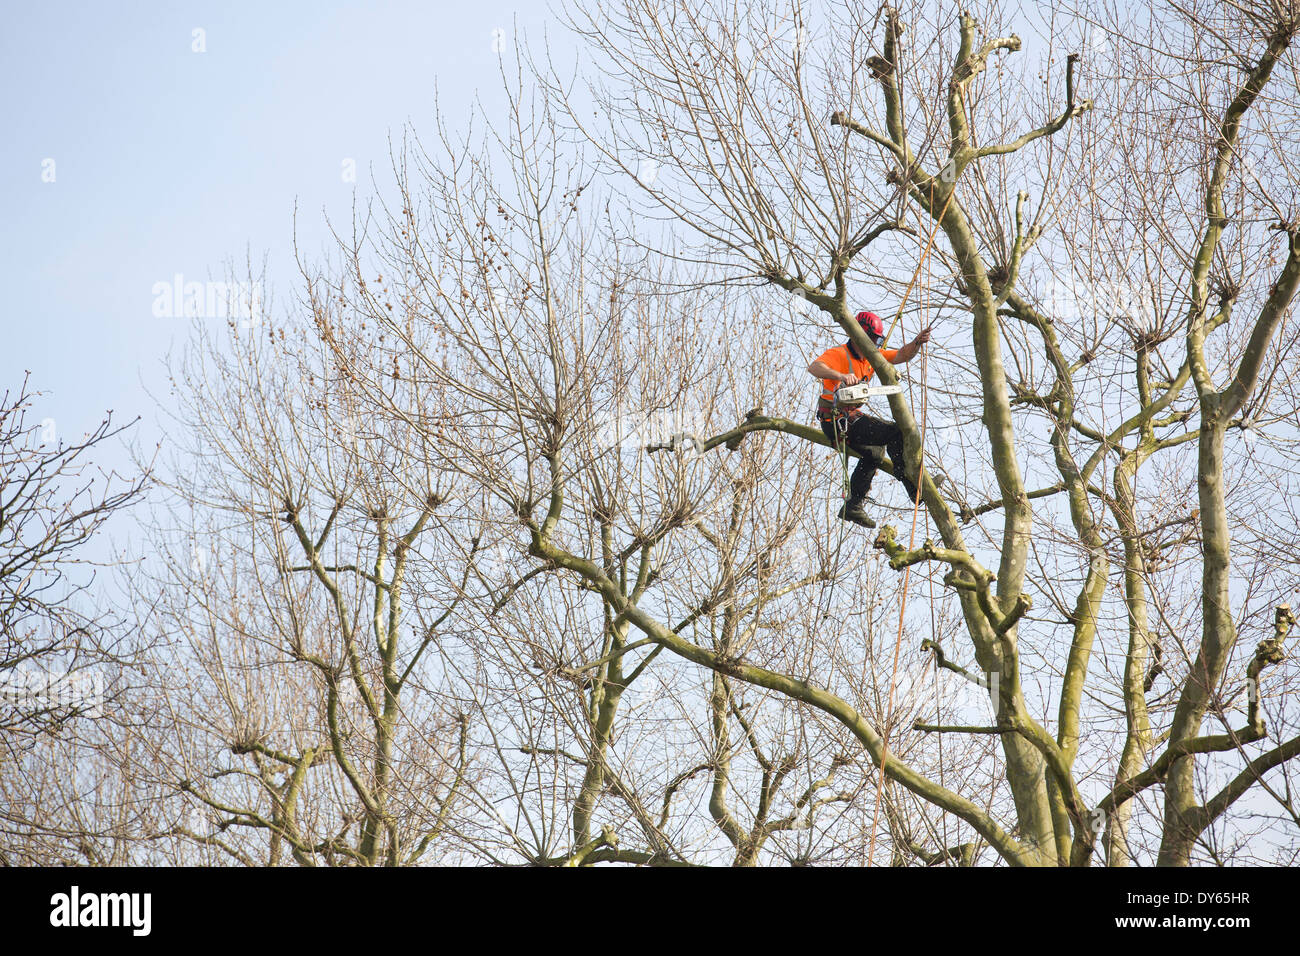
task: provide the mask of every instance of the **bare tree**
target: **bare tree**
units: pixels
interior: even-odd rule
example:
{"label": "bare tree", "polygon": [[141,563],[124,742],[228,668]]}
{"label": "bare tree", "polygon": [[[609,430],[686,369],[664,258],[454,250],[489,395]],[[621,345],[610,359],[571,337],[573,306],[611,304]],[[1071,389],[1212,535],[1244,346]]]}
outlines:
{"label": "bare tree", "polygon": [[[393,183],[337,233],[338,260],[302,264],[301,295],[280,321],[216,336],[202,327],[176,372],[183,453],[167,484],[172,509],[155,520],[152,577],[135,580],[147,621],[148,668],[132,692],[147,720],[126,732],[104,787],[122,798],[83,851],[73,799],[43,853],[116,860],[124,840],[169,859],[271,863],[717,864],[1088,865],[1296,862],[1300,817],[1292,797],[1300,730],[1292,642],[1300,484],[1294,301],[1300,279],[1296,155],[1299,11],[1287,1],[1045,11],[916,2],[883,6],[609,1],[568,11],[587,54],[573,77],[520,47],[502,61],[506,108],[469,134],[407,132],[393,151]],[[905,449],[881,469],[916,482],[915,499],[878,485],[874,539],[835,517],[849,461],[810,423],[808,357],[847,337],[870,361]],[[934,324],[935,343],[901,371],[853,320],[863,306],[889,313],[888,330]]]}
{"label": "bare tree", "polygon": [[[143,731],[154,758],[137,772],[137,785],[168,794],[174,822],[153,838],[182,837],[220,859],[263,864],[405,865],[418,862],[454,830],[457,800],[470,772],[467,717],[437,667],[444,626],[459,601],[468,571],[438,540],[451,532],[440,516],[447,488],[420,443],[401,422],[370,418],[335,371],[314,327],[266,321],[247,330],[231,323],[224,337],[197,324],[190,348],[174,367],[177,463],[162,483],[171,495],[168,519],[155,521],[153,574],[137,588],[157,605],[150,624],[158,638],[151,679],[138,695],[151,719]],[[366,335],[349,340],[357,350],[374,346]]]}
{"label": "bare tree", "polygon": [[[118,674],[138,661],[138,648],[130,639],[130,622],[107,612],[95,586],[97,572],[115,563],[102,544],[104,524],[142,499],[150,477],[147,465],[137,476],[124,476],[95,467],[94,456],[132,426],[113,426],[111,414],[76,442],[65,442],[52,419],[34,423],[27,420],[37,396],[25,380],[16,395],[7,391],[0,401],[0,688],[0,801],[3,830],[0,852],[9,863],[102,862],[93,842],[115,825],[96,810],[103,766],[94,759],[103,735],[99,728],[122,719]],[[115,808],[118,820],[132,811]]]}
{"label": "bare tree", "polygon": [[[852,575],[861,556],[839,553],[840,535],[827,542],[823,524],[832,506],[823,460],[814,453],[791,456],[774,430],[827,443],[815,429],[766,416],[760,404],[803,405],[802,385],[786,378],[782,345],[770,330],[739,334],[715,317],[758,307],[750,296],[699,282],[637,251],[592,199],[591,170],[570,156],[550,101],[518,97],[506,122],[481,147],[442,135],[435,153],[411,139],[394,164],[399,193],[381,217],[367,217],[341,247],[346,269],[312,279],[311,301],[343,372],[384,414],[420,428],[444,466],[482,489],[482,518],[521,569],[500,587],[485,626],[501,639],[496,668],[507,682],[484,713],[485,727],[505,727],[531,762],[511,765],[498,739],[499,783],[515,795],[508,847],[533,862],[687,862],[720,834],[734,863],[750,864],[776,852],[790,860],[861,860],[875,818],[859,748],[880,742],[864,713],[884,723],[896,718],[889,688],[875,684],[885,648],[846,644],[846,627],[871,630],[894,610],[884,601],[862,608],[857,594],[834,586]],[[696,753],[661,762],[655,785],[646,783],[647,764],[614,744],[653,725],[652,714],[625,715],[625,697],[657,676],[671,710],[699,728]],[[674,830],[673,798],[697,778],[709,782],[708,826]],[[345,315],[350,326],[376,324],[391,343],[391,356],[355,356],[336,339]],[[941,827],[911,837],[906,853],[926,859],[973,860],[975,840],[930,843]],[[392,394],[384,383],[393,373],[446,397],[435,410]],[[520,671],[539,670],[531,711],[502,704],[524,686]],[[683,661],[713,669],[704,684],[678,676]],[[967,819],[995,834],[981,810],[961,801]],[[813,678],[842,686],[842,698],[813,686]],[[905,762],[895,758],[890,773],[918,779]],[[577,746],[561,748],[555,720]],[[704,438],[742,416],[742,426]],[[615,813],[598,834],[594,821]],[[843,702],[862,698],[862,713]]]}
{"label": "bare tree", "polygon": [[[129,479],[110,473],[93,474],[91,459],[96,447],[120,435],[131,426],[112,426],[111,413],[95,429],[71,445],[58,438],[53,420],[28,424],[27,416],[35,396],[24,382],[16,397],[7,392],[0,401],[0,631],[3,635],[0,671],[20,701],[8,701],[0,726],[10,741],[54,730],[84,710],[93,694],[61,694],[59,680],[76,680],[86,670],[113,657],[114,635],[84,598],[89,594],[95,568],[108,564],[91,554],[88,544],[110,518],[141,498],[148,473]],[[39,670],[54,683],[41,690]]]}
{"label": "bare tree", "polygon": [[[1080,96],[1081,57],[1070,49],[1060,70],[1060,39],[1102,17],[1049,24],[1037,85],[1008,65],[1024,45],[995,5],[983,17],[924,3],[871,16],[856,9],[828,13],[819,39],[800,8],[738,12],[727,5],[662,6],[631,2],[597,7],[577,19],[611,85],[593,90],[607,123],[598,129],[571,111],[614,166],[631,173],[649,156],[664,167],[642,194],[696,233],[695,258],[715,264],[721,281],[759,280],[800,295],[838,323],[887,384],[898,374],[851,322],[860,281],[896,288],[879,256],[862,265],[864,252],[918,209],[916,267],[903,292],[947,316],[961,336],[942,378],[954,396],[977,408],[989,503],[969,505],[981,482],[968,455],[962,479],[941,492],[921,460],[922,433],[905,396],[890,397],[891,412],[906,438],[905,470],[916,475],[940,540],[916,549],[886,526],[877,541],[896,570],[933,562],[948,566],[979,670],[998,676],[999,733],[1017,820],[1011,836],[984,817],[980,829],[1008,862],[1087,863],[1101,821],[1110,819],[1112,862],[1124,862],[1127,802],[1156,783],[1166,787],[1156,855],[1162,863],[1188,863],[1198,838],[1268,770],[1290,759],[1299,743],[1274,732],[1273,747],[1253,756],[1242,747],[1270,736],[1252,702],[1244,727],[1230,724],[1228,703],[1278,660],[1286,627],[1264,628],[1256,654],[1237,655],[1223,445],[1227,429],[1252,425],[1242,412],[1294,333],[1281,333],[1296,293],[1295,182],[1285,159],[1295,71],[1290,51],[1298,16],[1291,4],[1173,6],[1143,33],[1111,19],[1112,56],[1091,94],[1104,96],[1110,119],[1087,124],[1094,99]],[[1147,600],[1150,555],[1195,542],[1202,548],[1198,620],[1169,621],[1180,655],[1173,711],[1158,754],[1144,698],[1154,677]],[[1112,544],[1122,544],[1128,642],[1122,695],[1127,722],[1122,755],[1106,744],[1079,767],[1092,658],[1102,629]],[[1097,275],[1103,261],[1139,264],[1161,280],[1147,305],[1166,320],[1154,328],[1093,314],[1073,329],[1040,295],[1049,281]],[[1199,505],[1189,516],[1153,515],[1134,502],[1134,478],[1143,461],[1187,442],[1195,446]],[[1241,752],[1245,767],[1217,793],[1199,797],[1193,767],[1198,753]],[[1026,477],[1045,470],[1023,462],[1028,412],[1048,417],[1053,474],[1038,488]],[[1290,590],[1274,564],[1246,567],[1254,618]],[[1289,87],[1268,97],[1255,135],[1268,146],[1268,187],[1241,136],[1271,78]],[[953,813],[981,819],[951,795],[899,767],[896,780]],[[1118,756],[1114,787],[1088,800],[1079,781]],[[1159,82],[1175,66],[1194,78],[1216,70],[1213,82],[1182,88]],[[1034,522],[1045,512],[1054,554],[1041,555]],[[883,742],[864,727],[863,741],[889,774]],[[1094,475],[1108,461],[1116,468],[1114,492],[1099,487]],[[1246,249],[1271,250],[1272,272],[1259,273]],[[1171,366],[1157,347],[1173,337],[1186,356]],[[1229,343],[1206,355],[1207,336],[1221,328]],[[1224,186],[1245,182],[1243,198],[1229,207]],[[841,701],[825,701],[849,723],[861,718]],[[1225,734],[1201,734],[1208,713],[1224,724]],[[1046,596],[1061,617],[1028,614]],[[1047,705],[1057,709],[1054,731],[1038,716]],[[1231,252],[1222,242],[1228,225],[1239,224]],[[1012,184],[1038,183],[1039,200]],[[890,186],[901,214],[888,214]],[[757,423],[790,432],[789,422]],[[978,522],[969,541],[962,521]]]}

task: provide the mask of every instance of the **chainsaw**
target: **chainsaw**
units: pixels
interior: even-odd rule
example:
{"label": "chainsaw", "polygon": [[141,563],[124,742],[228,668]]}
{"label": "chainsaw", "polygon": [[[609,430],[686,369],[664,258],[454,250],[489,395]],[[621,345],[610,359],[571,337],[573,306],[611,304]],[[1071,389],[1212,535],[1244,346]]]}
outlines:
{"label": "chainsaw", "polygon": [[841,385],[836,388],[833,394],[835,405],[840,408],[864,405],[872,396],[900,394],[903,390],[902,384],[869,386],[866,382],[851,386]]}

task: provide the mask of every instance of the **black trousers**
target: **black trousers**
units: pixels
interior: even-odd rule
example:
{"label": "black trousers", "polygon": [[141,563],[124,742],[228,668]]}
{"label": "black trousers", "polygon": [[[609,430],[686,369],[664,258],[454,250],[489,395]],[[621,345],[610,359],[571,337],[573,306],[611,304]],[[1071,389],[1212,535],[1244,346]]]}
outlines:
{"label": "black trousers", "polygon": [[[861,499],[866,497],[878,467],[875,457],[869,450],[869,446],[885,446],[898,478],[912,501],[916,501],[916,486],[903,473],[903,437],[900,429],[892,422],[863,414],[853,418],[850,422],[847,434],[847,445],[861,456],[850,478],[850,493],[852,498]],[[833,422],[822,419],[821,426],[824,434],[833,444],[837,441]]]}

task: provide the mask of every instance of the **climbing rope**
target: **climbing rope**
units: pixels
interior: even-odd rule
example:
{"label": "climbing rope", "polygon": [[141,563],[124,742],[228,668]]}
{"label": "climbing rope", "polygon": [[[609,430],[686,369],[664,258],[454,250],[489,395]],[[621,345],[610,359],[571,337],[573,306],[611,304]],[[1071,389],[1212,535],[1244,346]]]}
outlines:
{"label": "climbing rope", "polygon": [[[882,751],[876,803],[873,812],[870,841],[867,859],[869,866],[874,855],[880,803],[884,795],[885,772],[888,756],[888,742],[889,726],[892,721],[896,680],[910,578],[910,565],[905,571],[900,605],[898,634],[896,640],[892,668],[886,721],[882,727]],[[930,280],[929,258],[941,223],[955,194],[955,188],[949,194],[930,232],[915,271],[906,288],[897,312],[881,343],[882,350],[900,321],[911,293],[923,268],[927,273],[927,286]],[[840,461],[842,476],[842,495],[846,502],[851,491],[848,438],[837,419],[833,430],[835,437],[834,446]],[[921,373],[922,403],[922,417],[920,431],[920,447],[923,460],[928,403],[927,379],[928,353],[923,350]],[[921,474],[918,470],[908,550],[914,548],[915,534],[921,497]],[[833,577],[827,589],[827,611],[829,608],[835,581]],[[841,522],[834,556],[838,559],[843,527]],[[933,617],[933,590],[931,586],[931,611]],[[901,460],[894,465],[900,469],[905,467]],[[818,620],[823,616],[818,602]]]}
{"label": "climbing rope", "polygon": [[[846,430],[841,429],[837,420],[833,419],[834,447],[841,462],[842,472],[842,491],[843,501],[847,501],[850,490],[851,481],[848,468],[849,454]],[[814,620],[814,627],[820,627],[820,623],[829,613],[833,598],[835,577],[832,573],[828,586],[823,590],[826,602],[824,611],[819,597]],[[832,567],[837,567],[844,539],[844,522],[837,523],[834,549],[830,557]]]}
{"label": "climbing rope", "polygon": [[927,284],[931,275],[928,265],[929,256],[938,230],[951,202],[955,195],[955,186],[949,193],[930,233],[917,267],[910,281],[900,302],[899,308],[887,331],[881,348],[887,343],[894,330],[899,324],[909,296],[923,267],[927,270]]}
{"label": "climbing rope", "polygon": [[[936,726],[942,725],[942,700],[940,690],[940,679],[937,653],[933,653],[934,673]],[[936,620],[934,593],[934,574],[927,574],[930,608],[930,634],[938,641],[938,632]],[[944,772],[943,733],[937,733],[939,781],[941,788],[945,787]],[[940,816],[942,828],[942,849],[946,858],[950,844],[947,826],[947,813]],[[929,529],[929,517],[927,511],[926,518],[927,537]]]}
{"label": "climbing rope", "polygon": [[[880,805],[884,798],[885,776],[889,750],[889,735],[892,725],[896,682],[910,579],[911,565],[905,571],[900,602],[898,629],[894,651],[886,716],[881,728],[882,750],[877,788],[877,799],[874,806],[867,861],[870,866],[874,856]],[[913,550],[921,495],[926,426],[928,417],[928,391],[927,380],[928,350],[922,350],[921,366],[922,413],[920,429],[920,443],[921,467],[918,471],[908,547],[908,551]],[[931,277],[929,258],[937,232],[955,193],[955,187],[949,194],[930,234],[917,267],[906,289],[898,311],[885,338],[886,343],[901,318],[907,300],[921,273],[925,268],[928,288]],[[897,462],[896,468],[905,468],[904,462]],[[923,300],[921,311],[925,311]]]}
{"label": "climbing rope", "polygon": [[[877,800],[874,808],[868,857],[869,861],[873,858],[880,804],[884,794],[886,766],[889,754],[889,735],[892,725],[897,673],[904,627],[904,620],[910,581],[911,565],[905,567],[900,604],[898,627],[893,657],[886,718],[881,727],[882,750],[877,791]],[[921,387],[923,394],[923,407],[920,434],[922,449],[924,445],[928,400],[925,394],[927,375],[927,360],[923,351],[922,362]],[[909,552],[914,546],[921,493],[920,473],[918,474],[908,547]]]}

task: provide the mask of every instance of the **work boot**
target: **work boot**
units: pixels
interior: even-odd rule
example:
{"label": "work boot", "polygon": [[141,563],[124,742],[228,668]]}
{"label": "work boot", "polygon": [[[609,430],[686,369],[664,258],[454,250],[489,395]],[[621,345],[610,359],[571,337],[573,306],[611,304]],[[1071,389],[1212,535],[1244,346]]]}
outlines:
{"label": "work boot", "polygon": [[867,528],[876,528],[876,522],[869,517],[865,511],[863,499],[859,498],[851,498],[840,508],[839,517]]}

